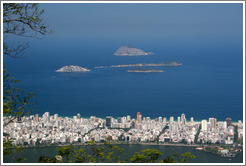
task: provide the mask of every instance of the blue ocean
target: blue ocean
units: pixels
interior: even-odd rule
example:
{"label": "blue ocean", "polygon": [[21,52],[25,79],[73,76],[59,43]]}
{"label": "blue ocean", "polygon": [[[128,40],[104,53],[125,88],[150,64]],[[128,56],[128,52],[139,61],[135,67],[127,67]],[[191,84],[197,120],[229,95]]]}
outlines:
{"label": "blue ocean", "polygon": [[[61,116],[72,116],[80,113],[82,117],[86,118],[91,116],[95,116],[103,118],[107,116],[120,117],[129,115],[134,119],[137,112],[141,112],[144,117],[148,117],[155,118],[160,116],[169,118],[171,116],[177,117],[184,113],[188,119],[192,116],[197,121],[214,117],[221,121],[230,116],[233,121],[243,120],[243,46],[239,43],[233,43],[225,41],[220,43],[216,41],[192,41],[186,42],[185,40],[175,41],[152,40],[146,41],[138,40],[127,43],[120,41],[109,39],[97,39],[89,40],[85,39],[69,40],[55,40],[47,38],[42,40],[32,40],[31,45],[27,52],[27,55],[20,59],[16,59],[5,56],[4,61],[10,73],[21,80],[20,85],[24,92],[34,92],[34,96],[31,102],[30,108],[32,113],[41,115],[47,111],[51,114],[57,113]],[[93,68],[99,66],[106,66],[124,64],[147,63],[158,63],[174,61],[184,64],[180,66],[148,67],[150,68],[161,69],[166,72],[160,73],[132,73],[126,72],[130,68]],[[112,54],[121,46],[126,44],[147,51],[155,52],[155,55],[127,57],[116,56]],[[90,72],[82,73],[58,73],[54,71],[66,65],[78,65],[90,69]]]}

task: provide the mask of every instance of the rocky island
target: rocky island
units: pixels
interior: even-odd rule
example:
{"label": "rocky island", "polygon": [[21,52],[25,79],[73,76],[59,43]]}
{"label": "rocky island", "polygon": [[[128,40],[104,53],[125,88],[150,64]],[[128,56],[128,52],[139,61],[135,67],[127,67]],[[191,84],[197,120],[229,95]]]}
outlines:
{"label": "rocky island", "polygon": [[91,70],[82,67],[73,65],[68,65],[70,66],[65,66],[55,71],[58,72],[87,72]]}
{"label": "rocky island", "polygon": [[137,56],[150,55],[154,53],[150,52],[144,52],[143,50],[136,48],[132,48],[127,46],[123,46],[119,48],[114,54],[114,55],[119,56]]}
{"label": "rocky island", "polygon": [[129,64],[115,65],[109,66],[112,67],[137,67],[152,66],[178,66],[182,65],[182,63],[174,62],[165,62],[163,63],[145,63],[133,64]]}

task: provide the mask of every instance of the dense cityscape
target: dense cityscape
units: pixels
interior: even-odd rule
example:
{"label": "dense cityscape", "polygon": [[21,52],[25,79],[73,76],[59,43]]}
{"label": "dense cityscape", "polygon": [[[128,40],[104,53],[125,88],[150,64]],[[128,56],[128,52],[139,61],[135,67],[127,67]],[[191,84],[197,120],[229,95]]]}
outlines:
{"label": "dense cityscape", "polygon": [[[153,119],[149,117],[143,117],[138,111],[136,119],[127,116],[115,118],[108,116],[104,119],[92,116],[89,119],[83,118],[78,114],[72,118],[66,117],[60,117],[56,114],[50,116],[49,112],[45,112],[40,118],[38,114],[20,118],[4,127],[4,139],[6,140],[12,138],[14,145],[31,146],[73,144],[71,143],[83,144],[89,141],[102,142],[108,139],[116,142],[127,143],[153,143],[173,145],[199,146],[203,144],[216,145],[228,145],[230,149],[225,149],[221,147],[217,148],[222,155],[228,155],[230,151],[232,157],[235,152],[242,151],[242,142],[238,141],[243,139],[243,123],[239,119],[238,123],[232,123],[232,118],[226,118],[226,121],[219,121],[215,118],[210,118],[197,123],[192,116],[189,121],[186,119],[185,114],[183,114],[175,120],[174,117],[170,117],[168,121],[166,117],[161,117]],[[4,117],[4,123],[8,123],[9,117]],[[205,148],[197,147],[197,150],[206,150]]]}

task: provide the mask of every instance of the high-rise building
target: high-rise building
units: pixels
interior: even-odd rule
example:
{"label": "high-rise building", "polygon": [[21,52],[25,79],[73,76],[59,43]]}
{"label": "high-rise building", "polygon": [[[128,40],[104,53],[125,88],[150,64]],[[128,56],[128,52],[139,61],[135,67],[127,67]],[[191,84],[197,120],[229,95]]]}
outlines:
{"label": "high-rise building", "polygon": [[150,120],[150,117],[146,117],[146,121],[149,122],[150,122],[151,118]]}
{"label": "high-rise building", "polygon": [[142,119],[142,116],[140,112],[138,112],[137,115],[137,122],[140,123],[141,123]]}
{"label": "high-rise building", "polygon": [[194,118],[192,116],[190,119],[191,124],[192,123],[194,122]]}
{"label": "high-rise building", "polygon": [[58,118],[58,114],[54,114],[54,120],[57,120]]}
{"label": "high-rise building", "polygon": [[201,130],[203,131],[207,131],[207,120],[202,120],[201,123]]}
{"label": "high-rise building", "polygon": [[138,123],[136,123],[135,126],[136,129],[141,130],[142,128],[142,124]]}
{"label": "high-rise building", "polygon": [[181,123],[184,124],[186,123],[186,120],[184,112],[182,115],[181,113]]}
{"label": "high-rise building", "polygon": [[130,121],[131,120],[131,116],[127,115],[127,121]]}
{"label": "high-rise building", "polygon": [[117,118],[117,123],[122,123],[122,118],[120,117]]}
{"label": "high-rise building", "polygon": [[111,116],[107,116],[106,119],[106,127],[111,127],[112,123],[112,117]]}
{"label": "high-rise building", "polygon": [[159,122],[162,122],[162,117],[159,117]]}
{"label": "high-rise building", "polygon": [[180,123],[180,117],[177,117],[177,122]]}
{"label": "high-rise building", "polygon": [[167,120],[165,116],[163,119],[163,123],[166,123]]}
{"label": "high-rise building", "polygon": [[170,123],[173,123],[174,121],[174,117],[172,115],[170,118]]}
{"label": "high-rise building", "polygon": [[35,121],[38,122],[39,122],[39,115],[37,113],[35,116]]}
{"label": "high-rise building", "polygon": [[49,112],[45,112],[43,115],[43,121],[45,122],[49,122],[50,121]]}
{"label": "high-rise building", "polygon": [[125,116],[121,118],[121,123],[126,123],[127,121],[127,116],[126,118]]}
{"label": "high-rise building", "polygon": [[77,116],[73,116],[73,121],[75,122],[77,118]]}
{"label": "high-rise building", "polygon": [[223,123],[223,128],[225,132],[227,129],[227,124],[225,120]]}
{"label": "high-rise building", "polygon": [[79,112],[77,115],[77,119],[81,119],[81,116]]}
{"label": "high-rise building", "polygon": [[227,126],[230,126],[232,121],[232,119],[230,118],[226,118],[226,119]]}
{"label": "high-rise building", "polygon": [[209,121],[211,125],[211,128],[216,128],[217,124],[217,119],[215,118],[209,118]]}
{"label": "high-rise building", "polygon": [[131,128],[135,128],[136,121],[134,120],[136,119],[132,119],[131,124]]}
{"label": "high-rise building", "polygon": [[215,117],[212,122],[212,128],[216,128],[217,126],[217,119]]}

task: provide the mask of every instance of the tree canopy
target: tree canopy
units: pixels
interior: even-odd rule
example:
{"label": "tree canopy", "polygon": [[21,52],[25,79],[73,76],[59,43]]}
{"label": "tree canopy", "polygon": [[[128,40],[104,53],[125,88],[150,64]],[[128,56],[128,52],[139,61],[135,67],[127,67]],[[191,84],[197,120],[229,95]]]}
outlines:
{"label": "tree canopy", "polygon": [[[4,56],[9,56],[14,58],[18,58],[22,57],[25,51],[28,47],[28,42],[24,43],[18,43],[16,47],[8,43],[8,38],[11,36],[16,37],[18,36],[23,37],[27,37],[38,38],[41,36],[51,33],[52,31],[48,30],[48,29],[41,17],[45,10],[39,10],[38,4],[34,3],[3,3],[3,52]],[[10,74],[5,67],[7,66],[4,64],[3,77],[3,116],[6,117],[4,122],[1,125],[6,126],[10,123],[16,120],[21,123],[22,117],[29,115],[27,107],[30,103],[33,93],[24,93],[21,89],[17,87],[19,80],[12,76]],[[4,155],[12,153],[14,148],[17,148],[17,152],[20,149],[12,145],[12,139],[7,136],[5,137],[8,138],[3,141],[3,153]],[[18,42],[17,40],[14,42]]]}
{"label": "tree canopy", "polygon": [[39,38],[44,35],[46,35],[52,32],[53,31],[49,30],[42,18],[42,16],[44,12],[44,10],[39,9],[38,4],[36,3],[3,3],[3,32],[4,36],[3,49],[3,53],[12,57],[17,58],[22,56],[24,52],[28,47],[29,46],[28,42],[24,43],[20,43],[16,46],[14,47],[9,45],[7,41],[7,38],[11,35],[25,37]]}

